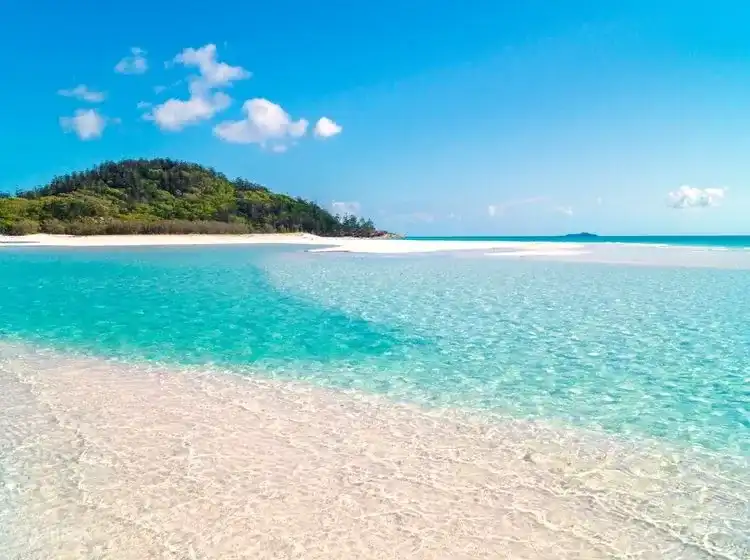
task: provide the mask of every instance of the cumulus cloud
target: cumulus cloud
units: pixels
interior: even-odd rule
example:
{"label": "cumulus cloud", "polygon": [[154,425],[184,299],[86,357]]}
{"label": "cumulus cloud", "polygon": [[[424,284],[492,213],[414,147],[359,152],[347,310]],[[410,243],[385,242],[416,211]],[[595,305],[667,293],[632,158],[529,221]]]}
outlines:
{"label": "cumulus cloud", "polygon": [[556,211],[560,213],[564,214],[568,216],[572,216],[574,212],[571,206],[561,206],[556,208]]}
{"label": "cumulus cloud", "polygon": [[61,117],[60,122],[61,126],[65,132],[73,132],[82,140],[89,140],[101,137],[104,130],[107,124],[107,118],[103,116],[93,109],[86,109],[88,110],[79,109],[70,117]]}
{"label": "cumulus cloud", "polygon": [[340,215],[358,215],[360,211],[361,207],[359,202],[353,201],[334,201],[331,203],[331,207],[334,213]]}
{"label": "cumulus cloud", "polygon": [[99,103],[105,100],[106,95],[102,92],[91,90],[84,84],[81,84],[71,89],[64,89],[58,90],[58,94],[62,96],[75,98],[84,101],[95,103]]}
{"label": "cumulus cloud", "polygon": [[293,120],[281,106],[263,98],[257,98],[246,101],[243,105],[244,118],[237,121],[225,121],[215,126],[214,131],[215,135],[226,142],[245,144],[255,143],[263,147],[270,145],[273,151],[284,151],[290,142],[305,135],[309,123],[306,119]]}
{"label": "cumulus cloud", "polygon": [[726,188],[700,188],[683,185],[676,190],[668,193],[668,202],[671,207],[677,209],[682,209],[718,206],[724,198],[726,194]]}
{"label": "cumulus cloud", "polygon": [[183,100],[172,98],[154,107],[149,113],[145,114],[143,118],[147,120],[153,120],[161,129],[169,131],[178,131],[188,126],[211,118],[219,112],[227,108],[231,103],[230,97],[223,92],[203,93],[193,93],[189,99]]}
{"label": "cumulus cloud", "polygon": [[148,68],[148,63],[145,57],[147,53],[142,49],[134,46],[131,50],[131,55],[123,58],[119,61],[115,67],[116,72],[124,74],[142,74],[146,72]]}
{"label": "cumulus cloud", "polygon": [[326,116],[322,117],[316,122],[314,129],[314,135],[319,138],[328,138],[340,134],[344,128]]}
{"label": "cumulus cloud", "polygon": [[231,66],[217,60],[216,45],[209,44],[197,49],[187,47],[173,59],[172,63],[198,68],[198,75],[190,77],[188,88],[191,96],[187,99],[171,98],[155,107],[142,118],[154,121],[162,130],[177,131],[196,123],[213,118],[217,113],[230,107],[231,99],[227,94],[216,90],[230,85],[232,81],[248,78],[251,74],[239,66]]}
{"label": "cumulus cloud", "polygon": [[[180,65],[197,71],[187,78],[189,94],[188,99],[172,98],[153,106],[143,115],[143,119],[152,121],[163,130],[178,131],[190,125],[210,119],[230,106],[232,100],[222,89],[230,87],[234,82],[251,77],[251,73],[240,66],[234,66],[218,60],[216,44],[208,44],[198,48],[185,48],[165,65],[169,66]],[[295,120],[279,105],[263,97],[246,100],[242,107],[244,118],[237,120],[228,120],[218,123],[213,129],[214,134],[223,141],[241,144],[255,144],[274,152],[284,152],[306,133],[310,122],[303,118]],[[327,138],[340,134],[344,128],[328,117],[322,117],[316,123],[312,131],[317,138]],[[164,86],[157,86],[156,93],[164,91]],[[149,109],[148,105],[141,103],[138,108]]]}
{"label": "cumulus cloud", "polygon": [[216,44],[208,44],[197,49],[191,48],[186,48],[173,59],[173,63],[181,64],[187,67],[193,67],[198,68],[200,85],[206,88],[215,88],[228,86],[234,81],[249,78],[252,74],[240,66],[231,66],[217,60]]}

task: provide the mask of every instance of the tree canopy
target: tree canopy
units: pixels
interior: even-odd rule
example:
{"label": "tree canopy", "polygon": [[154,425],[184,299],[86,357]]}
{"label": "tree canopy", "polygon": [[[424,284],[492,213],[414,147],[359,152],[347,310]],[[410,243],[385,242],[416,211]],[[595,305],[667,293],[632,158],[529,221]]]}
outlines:
{"label": "tree canopy", "polygon": [[264,186],[242,179],[229,180],[224,174],[197,164],[165,159],[140,159],[104,163],[90,170],[57,177],[44,186],[12,196],[0,196],[0,234],[24,235],[38,232],[79,235],[170,233],[269,233],[306,232],[326,236],[353,236],[374,237],[388,234],[376,229],[371,220],[349,215],[343,216],[334,215],[314,202],[273,192]]}

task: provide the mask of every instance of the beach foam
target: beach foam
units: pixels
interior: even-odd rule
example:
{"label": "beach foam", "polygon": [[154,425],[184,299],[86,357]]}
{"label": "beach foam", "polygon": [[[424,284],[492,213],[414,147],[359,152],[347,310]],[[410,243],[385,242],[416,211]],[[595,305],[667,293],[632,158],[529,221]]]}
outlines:
{"label": "beach foam", "polygon": [[0,467],[4,484],[0,489],[1,550],[10,558],[454,558],[680,558],[747,558],[750,531],[748,463],[743,459],[673,448],[643,440],[626,442],[594,433],[526,421],[477,419],[455,411],[425,410],[355,393],[318,389],[302,384],[77,357],[15,345],[0,344]]}

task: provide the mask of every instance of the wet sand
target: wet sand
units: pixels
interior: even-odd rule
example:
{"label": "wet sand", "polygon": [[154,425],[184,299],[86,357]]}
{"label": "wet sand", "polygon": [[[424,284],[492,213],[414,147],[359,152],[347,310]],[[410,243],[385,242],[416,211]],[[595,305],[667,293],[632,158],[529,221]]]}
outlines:
{"label": "wet sand", "polygon": [[747,458],[727,458],[701,451],[678,450],[646,441],[623,441],[596,433],[528,421],[476,418],[457,411],[430,411],[363,395],[233,375],[125,364],[0,343],[0,477],[0,547],[4,559],[276,558],[466,558],[561,559],[569,558],[746,559],[750,548],[750,477]]}

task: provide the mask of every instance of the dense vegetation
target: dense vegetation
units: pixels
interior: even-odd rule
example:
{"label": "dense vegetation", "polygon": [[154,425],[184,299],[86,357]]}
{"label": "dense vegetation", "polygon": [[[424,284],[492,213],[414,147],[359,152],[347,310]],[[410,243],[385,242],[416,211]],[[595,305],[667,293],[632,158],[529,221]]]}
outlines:
{"label": "dense vegetation", "polygon": [[83,235],[179,233],[267,233],[306,232],[329,236],[377,236],[386,234],[374,228],[372,221],[352,216],[335,216],[314,202],[275,193],[263,186],[241,179],[231,180],[214,170],[195,164],[164,159],[142,160],[103,163],[94,169],[55,178],[49,184],[14,196],[0,195],[0,234],[19,235],[39,233]]}

